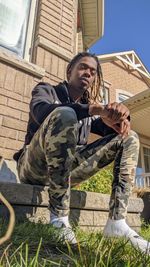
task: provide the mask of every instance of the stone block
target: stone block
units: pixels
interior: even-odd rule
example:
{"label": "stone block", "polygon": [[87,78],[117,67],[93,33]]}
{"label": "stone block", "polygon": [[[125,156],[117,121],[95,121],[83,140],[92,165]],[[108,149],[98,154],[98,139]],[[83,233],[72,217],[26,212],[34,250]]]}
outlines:
{"label": "stone block", "polygon": [[31,205],[33,202],[33,193],[34,187],[32,185],[20,184],[11,183],[11,184],[7,182],[1,182],[0,185],[0,191],[8,201],[12,204],[16,204],[21,205],[21,204],[26,205]]}
{"label": "stone block", "polygon": [[82,210],[76,209],[71,209],[70,212],[70,221],[77,225],[89,226],[93,226],[93,211]]}

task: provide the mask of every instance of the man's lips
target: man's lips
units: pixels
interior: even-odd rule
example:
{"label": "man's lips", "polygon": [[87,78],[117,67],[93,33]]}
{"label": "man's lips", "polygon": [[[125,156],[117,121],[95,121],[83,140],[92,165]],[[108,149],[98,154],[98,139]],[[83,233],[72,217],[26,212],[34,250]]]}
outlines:
{"label": "man's lips", "polygon": [[82,81],[84,83],[89,84],[89,82],[86,78],[82,77],[81,76],[80,81]]}

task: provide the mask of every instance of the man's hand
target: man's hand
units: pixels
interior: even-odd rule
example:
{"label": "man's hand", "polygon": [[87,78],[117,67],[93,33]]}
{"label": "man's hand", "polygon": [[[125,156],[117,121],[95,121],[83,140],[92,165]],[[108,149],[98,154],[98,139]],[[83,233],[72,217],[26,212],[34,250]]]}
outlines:
{"label": "man's hand", "polygon": [[[105,106],[104,110],[106,109],[108,113],[108,118],[112,120],[113,121],[117,121],[115,122],[119,121],[117,122],[124,121],[128,117],[130,113],[129,110],[124,104],[115,102],[113,103],[109,103],[109,104]],[[103,119],[103,114],[101,116]]]}
{"label": "man's hand", "polygon": [[126,120],[129,115],[129,110],[124,104],[120,103],[118,103],[114,102],[107,105],[94,104],[89,106],[89,114],[92,115],[100,115],[102,119],[107,119],[111,120],[115,123],[121,123],[119,122]]}
{"label": "man's hand", "polygon": [[122,135],[123,138],[127,137],[129,133],[130,129],[130,121],[127,120],[129,119],[124,119],[126,120],[119,122],[121,123],[117,123],[117,124],[112,121],[113,120],[107,119],[102,119],[104,123],[110,127],[110,128],[114,129],[117,133]]}
{"label": "man's hand", "polygon": [[89,110],[91,115],[100,115],[105,124],[114,129],[117,133],[121,134],[123,138],[127,136],[130,130],[130,123],[127,118],[130,114],[129,110],[124,104],[115,102],[104,106],[100,105],[90,105]]}

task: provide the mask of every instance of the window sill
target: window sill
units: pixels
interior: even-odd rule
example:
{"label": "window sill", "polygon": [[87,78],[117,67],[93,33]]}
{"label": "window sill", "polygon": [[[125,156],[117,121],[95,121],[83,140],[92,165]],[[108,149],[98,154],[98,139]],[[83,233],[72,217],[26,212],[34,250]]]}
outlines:
{"label": "window sill", "polygon": [[9,64],[30,74],[32,74],[36,76],[37,77],[42,78],[45,74],[45,69],[42,68],[21,58],[12,52],[4,48],[0,47],[0,61],[5,62]]}

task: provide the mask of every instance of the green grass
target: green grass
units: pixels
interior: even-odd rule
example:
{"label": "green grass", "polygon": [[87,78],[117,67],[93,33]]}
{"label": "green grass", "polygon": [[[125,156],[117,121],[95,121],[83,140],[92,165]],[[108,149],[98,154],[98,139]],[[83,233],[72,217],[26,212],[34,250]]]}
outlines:
{"label": "green grass", "polygon": [[[23,223],[17,223],[14,230],[11,240],[4,245],[0,247],[0,267],[47,267],[51,266],[82,267],[150,267],[150,257],[136,250],[126,241],[122,239],[107,239],[103,237],[101,232],[94,233],[84,232],[76,228],[76,234],[79,241],[77,248],[73,248],[66,244],[66,246],[62,245],[57,238],[57,234],[54,228],[48,225],[36,224],[28,222]],[[150,240],[150,226],[148,227],[143,227],[141,234],[145,238]],[[6,222],[0,222],[0,235],[1,237],[7,228]]]}

